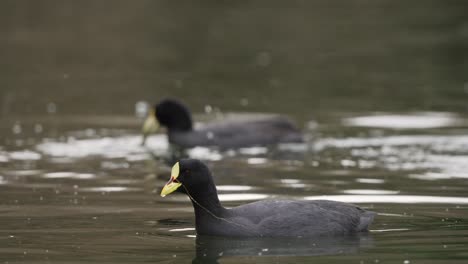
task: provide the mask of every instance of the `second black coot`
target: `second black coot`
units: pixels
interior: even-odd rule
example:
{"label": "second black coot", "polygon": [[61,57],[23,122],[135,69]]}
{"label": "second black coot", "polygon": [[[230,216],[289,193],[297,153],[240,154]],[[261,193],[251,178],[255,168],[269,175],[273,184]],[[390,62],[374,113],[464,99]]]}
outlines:
{"label": "second black coot", "polygon": [[281,143],[303,142],[303,136],[299,130],[292,121],[283,116],[277,115],[249,120],[241,121],[223,122],[210,124],[205,127],[198,129],[194,128],[191,114],[187,107],[179,101],[174,99],[165,99],[158,103],[150,113],[143,126],[143,145],[149,134],[157,131],[159,125],[166,126],[169,142],[183,148],[189,148],[197,146],[216,146],[224,149],[257,146],[271,145]]}

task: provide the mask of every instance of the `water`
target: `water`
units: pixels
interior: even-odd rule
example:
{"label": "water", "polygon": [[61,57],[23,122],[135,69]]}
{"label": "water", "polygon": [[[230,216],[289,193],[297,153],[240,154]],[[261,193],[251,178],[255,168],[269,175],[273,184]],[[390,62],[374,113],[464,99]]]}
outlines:
{"label": "water", "polygon": [[[0,153],[0,263],[114,263],[118,262],[203,263],[466,263],[468,259],[468,126],[467,103],[468,5],[462,1],[434,0],[423,3],[403,1],[353,1],[332,4],[327,1],[270,2],[269,6],[254,1],[240,2],[207,1],[203,3],[160,1],[116,1],[3,1],[0,5]],[[378,213],[369,233],[350,238],[314,239],[235,239],[196,237],[192,207],[187,197],[175,194],[161,199],[158,191],[169,178],[169,146],[163,133],[148,138],[148,147],[140,146],[140,129],[146,106],[166,96],[180,97],[194,110],[198,127],[209,121],[228,118],[249,118],[265,112],[287,114],[297,121],[308,139],[307,144],[286,144],[271,148],[256,147],[225,151],[203,148],[190,149],[188,155],[205,161],[213,171],[222,203],[228,207],[263,199],[329,199],[354,203]]]}
{"label": "water", "polygon": [[[313,140],[306,144],[285,144],[272,149],[256,147],[220,152],[214,149],[196,148],[188,152],[191,156],[205,160],[212,168],[222,201],[228,207],[260,199],[329,199],[355,203],[379,213],[370,233],[352,238],[320,239],[232,239],[196,237],[191,204],[185,196],[175,194],[164,198],[159,197],[159,190],[169,177],[169,166],[153,156],[164,157],[168,151],[167,138],[162,134],[149,137],[147,149],[139,145],[141,139],[137,129],[127,130],[116,128],[75,130],[64,127],[64,137],[52,138],[37,135],[19,147],[7,146],[2,148],[0,159],[2,163],[0,185],[2,196],[1,260],[5,262],[65,262],[71,259],[89,262],[188,262],[192,260],[204,263],[229,262],[280,262],[309,262],[338,263],[343,261],[371,263],[379,262],[412,263],[432,261],[465,262],[467,258],[468,208],[466,163],[468,152],[468,138],[463,132],[467,117],[450,113],[438,128],[430,117],[441,118],[441,113],[412,113],[406,115],[363,115],[333,119],[319,125],[313,132]],[[415,128],[412,122],[407,129],[401,127],[405,120],[424,117]],[[339,131],[353,130],[345,137],[333,135]],[[390,128],[389,116],[399,127]],[[45,134],[49,126],[44,125]]]}

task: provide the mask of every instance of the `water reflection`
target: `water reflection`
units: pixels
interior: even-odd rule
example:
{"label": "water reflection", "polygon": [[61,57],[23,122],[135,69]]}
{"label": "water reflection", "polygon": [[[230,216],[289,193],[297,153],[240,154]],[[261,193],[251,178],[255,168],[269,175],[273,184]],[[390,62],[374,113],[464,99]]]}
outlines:
{"label": "water reflection", "polygon": [[[74,139],[69,139],[65,142],[61,142],[53,140],[45,141],[36,146],[37,150],[49,156],[56,157],[62,157],[83,158],[93,156],[100,156],[110,158],[128,158],[130,154],[130,160],[139,159],[143,158],[140,155],[147,153],[148,149],[140,145],[141,141],[141,136],[137,135],[125,135],[127,136],[94,138]],[[153,153],[162,154],[167,153],[168,147],[168,143],[165,135],[157,135],[149,138],[147,144]],[[146,159],[150,156],[146,155]]]}
{"label": "water reflection", "polygon": [[468,198],[466,197],[433,196],[413,195],[388,195],[335,195],[313,196],[308,196],[303,199],[310,200],[322,200],[322,199],[338,201],[350,203],[383,203],[410,204],[422,203],[427,204],[468,204]]}
{"label": "water reflection", "polygon": [[[21,159],[37,160],[41,158],[41,153],[58,161],[72,159],[81,159],[96,156],[112,159],[122,158],[129,162],[146,160],[151,157],[165,159],[170,165],[182,157],[189,157],[202,160],[217,161],[228,157],[245,156],[247,164],[254,165],[268,164],[270,158],[280,159],[289,157],[293,160],[302,159],[304,152],[308,150],[307,144],[284,144],[270,149],[265,147],[256,147],[236,149],[229,149],[225,151],[221,151],[214,147],[196,147],[185,150],[182,150],[169,144],[166,135],[162,134],[153,135],[148,138],[145,146],[141,146],[141,135],[134,134],[130,135],[123,135],[111,137],[105,136],[98,138],[85,136],[84,138],[69,137],[63,141],[52,139],[45,140],[34,147],[37,152],[28,150],[19,152],[5,153],[5,162],[10,158]],[[294,151],[300,153],[297,155],[292,155]],[[81,131],[74,131],[75,135]],[[113,166],[109,162],[104,163]]]}
{"label": "water reflection", "polygon": [[40,154],[33,151],[27,150],[23,150],[25,151],[14,151],[9,153],[9,157],[14,160],[38,160],[42,157],[41,156]]}
{"label": "water reflection", "polygon": [[453,127],[462,125],[467,123],[464,120],[455,114],[451,113],[422,112],[420,113],[408,114],[404,115],[400,114],[381,114],[377,115],[353,117],[344,119],[342,124],[349,126],[372,127],[396,129],[424,129],[444,127]]}
{"label": "water reflection", "polygon": [[[296,256],[334,255],[341,260],[355,258],[357,263],[365,256],[373,255],[372,251],[360,250],[374,247],[372,239],[379,240],[379,251],[393,251],[395,247],[385,248],[385,244],[398,244],[403,237],[410,242],[404,248],[419,247],[426,242],[426,233],[430,231],[446,240],[453,236],[444,234],[451,232],[458,234],[465,225],[467,198],[465,197],[466,161],[466,138],[459,129],[452,134],[432,131],[427,134],[394,134],[390,132],[374,133],[359,127],[360,135],[345,138],[326,131],[309,144],[282,145],[275,148],[253,148],[223,151],[206,148],[194,148],[186,154],[209,160],[215,176],[221,200],[228,207],[263,199],[326,199],[354,203],[364,207],[370,206],[379,213],[371,229],[372,238],[364,237],[331,241],[327,239],[313,240],[197,238],[195,263],[224,261],[228,256],[285,256],[286,263]],[[104,135],[97,129],[74,130],[62,138],[43,139],[38,145],[21,148],[1,148],[0,156],[4,157],[0,171],[0,186],[6,202],[2,209],[18,216],[13,222],[5,221],[5,230],[19,230],[31,238],[36,238],[26,232],[32,228],[24,219],[24,210],[42,232],[51,232],[50,223],[59,216],[70,215],[65,221],[56,221],[61,227],[56,228],[55,238],[59,245],[63,244],[63,233],[71,230],[88,234],[82,236],[82,245],[87,245],[96,240],[95,230],[120,230],[129,229],[127,233],[112,232],[98,234],[103,243],[99,249],[106,256],[92,255],[97,258],[113,256],[117,259],[137,255],[155,262],[172,262],[177,255],[177,261],[186,262],[193,258],[195,232],[192,208],[186,195],[176,195],[162,201],[155,190],[167,181],[169,171],[167,165],[151,157],[166,156],[172,151],[164,135],[156,135],[148,139],[150,148],[141,148],[138,132],[119,131],[110,129]],[[8,244],[5,251],[18,249],[18,244]],[[458,239],[463,239],[467,232],[462,230]],[[35,247],[40,247],[41,242],[34,242]],[[413,243],[416,236],[420,243]],[[433,247],[438,243],[431,240]],[[28,256],[33,257],[31,248]]]}
{"label": "water reflection", "polygon": [[42,177],[52,179],[68,178],[73,179],[91,179],[95,178],[95,175],[90,173],[85,173],[65,172],[51,172],[49,173],[44,173],[42,176]]}
{"label": "water reflection", "polygon": [[218,263],[219,258],[237,256],[311,256],[352,254],[357,252],[363,248],[373,248],[373,240],[371,234],[359,234],[359,235],[347,237],[329,237],[307,238],[230,238],[203,236],[197,236],[196,241],[196,256],[192,263]]}

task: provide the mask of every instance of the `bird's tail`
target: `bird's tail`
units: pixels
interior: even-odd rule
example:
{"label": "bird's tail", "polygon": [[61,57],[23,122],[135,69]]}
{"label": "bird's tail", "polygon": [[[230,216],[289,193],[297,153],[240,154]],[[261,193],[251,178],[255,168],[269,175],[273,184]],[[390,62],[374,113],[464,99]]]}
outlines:
{"label": "bird's tail", "polygon": [[368,230],[368,228],[373,221],[375,216],[375,212],[366,211],[361,215],[360,220],[360,222],[358,228],[358,230],[359,232]]}

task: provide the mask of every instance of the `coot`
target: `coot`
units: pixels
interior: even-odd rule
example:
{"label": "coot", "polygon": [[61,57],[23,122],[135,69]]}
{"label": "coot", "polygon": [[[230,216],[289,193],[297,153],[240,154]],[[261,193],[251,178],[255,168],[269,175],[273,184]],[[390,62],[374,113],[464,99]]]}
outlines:
{"label": "coot", "polygon": [[249,120],[214,123],[200,129],[194,129],[191,114],[187,107],[176,99],[165,99],[158,103],[150,112],[143,126],[143,145],[149,134],[157,131],[159,125],[166,126],[169,142],[183,148],[189,148],[197,146],[216,146],[223,149],[270,145],[278,143],[295,142],[302,142],[303,138],[302,134],[292,121],[283,116],[277,115]]}
{"label": "coot", "polygon": [[179,191],[188,195],[192,202],[195,213],[196,230],[197,234],[202,235],[243,237],[304,237],[348,235],[359,232],[366,231],[373,220],[375,213],[362,209],[355,205],[339,202],[324,200],[309,201],[295,200],[266,200],[251,203],[228,209],[222,206],[218,198],[216,187],[210,172],[206,165],[196,159],[182,159],[173,166],[170,181],[162,188],[161,196],[165,196],[175,191]]}

